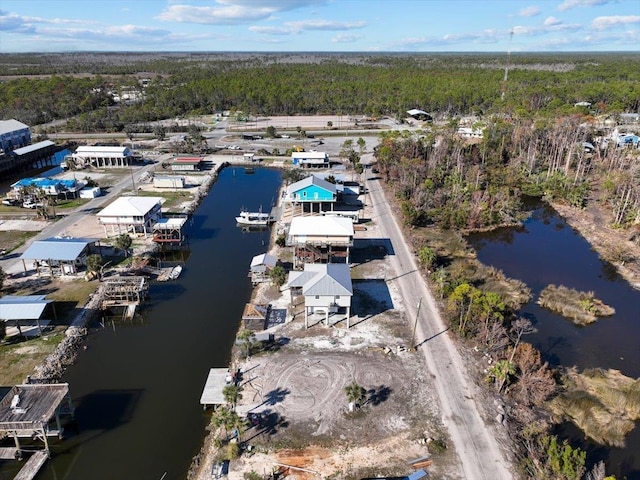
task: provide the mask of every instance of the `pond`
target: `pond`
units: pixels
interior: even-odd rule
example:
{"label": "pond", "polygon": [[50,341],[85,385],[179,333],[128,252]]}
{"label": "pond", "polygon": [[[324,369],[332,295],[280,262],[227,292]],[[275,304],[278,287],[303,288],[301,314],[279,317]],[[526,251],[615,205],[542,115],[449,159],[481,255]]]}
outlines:
{"label": "pond", "polygon": [[[504,271],[505,275],[524,281],[532,289],[533,299],[521,309],[521,314],[534,322],[537,332],[525,337],[524,341],[534,344],[552,365],[576,366],[580,369],[599,367],[616,369],[633,378],[640,376],[640,291],[635,290],[619,275],[611,264],[602,260],[585,239],[575,231],[550,207],[538,204],[521,228],[503,228],[492,232],[469,235],[467,239],[477,252],[480,261]],[[582,291],[593,291],[596,297],[616,309],[614,316],[601,318],[594,324],[584,327],[575,326],[571,321],[536,304],[540,291],[550,284],[562,285]],[[640,451],[640,436],[637,427],[627,438],[627,448],[606,449],[585,441],[583,445],[591,454],[590,459],[605,459],[610,472],[627,476],[629,480],[640,479],[640,458],[634,453]],[[575,438],[584,437],[568,426],[565,433]]]}
{"label": "pond", "polygon": [[[235,217],[243,206],[253,209],[262,205],[266,210],[277,197],[281,176],[278,170],[259,168],[251,176],[231,167],[223,170],[211,191],[196,211],[188,228],[190,255],[178,281],[152,284],[150,291],[151,299],[143,308],[142,315],[129,322],[109,323],[94,330],[76,364],[68,370],[63,381],[69,382],[76,411],[75,430],[53,447],[53,457],[38,476],[38,480],[134,479],[145,480],[183,480],[193,457],[201,446],[210,412],[203,412],[199,400],[210,367],[227,367],[232,346],[245,303],[250,299],[251,287],[247,274],[252,257],[268,250],[269,232],[246,232],[236,226]],[[12,478],[9,465],[0,468],[0,478]]]}

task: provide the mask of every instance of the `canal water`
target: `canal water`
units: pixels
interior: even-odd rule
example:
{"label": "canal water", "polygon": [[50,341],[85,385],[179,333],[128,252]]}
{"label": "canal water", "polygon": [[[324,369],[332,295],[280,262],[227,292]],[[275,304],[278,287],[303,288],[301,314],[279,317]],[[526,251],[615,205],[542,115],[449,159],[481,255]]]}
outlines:
{"label": "canal water", "polygon": [[193,457],[201,446],[208,417],[198,402],[210,367],[227,367],[232,346],[245,303],[250,299],[251,287],[247,274],[252,256],[267,251],[270,232],[244,232],[236,226],[235,217],[243,206],[251,210],[261,207],[266,211],[277,197],[282,175],[276,170],[259,168],[249,176],[242,168],[228,167],[221,172],[218,180],[197,210],[187,231],[190,243],[190,254],[179,280],[172,282],[151,284],[151,301],[144,306],[141,318],[96,329],[91,335],[75,366],[69,369],[63,380],[69,383],[76,410],[77,431],[54,447],[54,456],[36,480],[102,480],[125,479],[148,480],[183,480]]}
{"label": "canal water", "polygon": [[[570,227],[561,216],[548,206],[537,205],[529,219],[519,228],[503,228],[492,232],[470,235],[467,239],[477,252],[479,260],[502,270],[506,276],[523,280],[532,289],[533,299],[521,309],[521,314],[533,321],[537,331],[523,340],[534,344],[551,364],[567,366],[576,365],[580,370],[590,368],[619,369],[623,374],[636,378],[640,376],[640,291],[632,289],[611,264],[602,260],[585,239]],[[582,291],[593,291],[596,297],[616,309],[615,316],[601,318],[594,324],[584,327],[575,326],[572,322],[536,304],[540,292],[549,284],[562,285]],[[581,442],[583,448],[587,449],[590,459],[604,459],[611,473],[627,476],[628,480],[640,480],[640,430],[637,426],[627,438],[627,448],[603,448],[588,441],[575,428],[566,426],[564,433]]]}

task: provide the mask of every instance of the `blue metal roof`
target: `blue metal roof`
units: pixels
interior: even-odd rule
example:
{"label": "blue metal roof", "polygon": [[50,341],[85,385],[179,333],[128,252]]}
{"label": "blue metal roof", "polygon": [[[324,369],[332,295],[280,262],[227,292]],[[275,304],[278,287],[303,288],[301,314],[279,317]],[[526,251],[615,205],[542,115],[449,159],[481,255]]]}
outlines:
{"label": "blue metal roof", "polygon": [[22,254],[21,258],[31,260],[51,260],[68,261],[75,260],[82,252],[86,246],[96,241],[95,239],[77,238],[50,238],[33,242],[29,248]]}
{"label": "blue metal roof", "polygon": [[35,187],[41,188],[50,187],[60,185],[67,189],[72,189],[76,187],[78,181],[71,179],[59,179],[43,178],[40,177],[36,178],[25,178],[18,181],[11,185],[13,188],[20,187],[37,186]]}

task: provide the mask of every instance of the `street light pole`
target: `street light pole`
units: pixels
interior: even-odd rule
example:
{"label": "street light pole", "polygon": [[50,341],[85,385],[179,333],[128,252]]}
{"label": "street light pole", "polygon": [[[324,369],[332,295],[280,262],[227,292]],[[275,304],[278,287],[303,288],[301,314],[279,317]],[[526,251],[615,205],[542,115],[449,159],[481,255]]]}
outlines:
{"label": "street light pole", "polygon": [[415,341],[415,335],[419,316],[421,305],[422,298],[420,298],[418,303],[416,315],[413,330],[410,346],[411,350],[416,350]]}

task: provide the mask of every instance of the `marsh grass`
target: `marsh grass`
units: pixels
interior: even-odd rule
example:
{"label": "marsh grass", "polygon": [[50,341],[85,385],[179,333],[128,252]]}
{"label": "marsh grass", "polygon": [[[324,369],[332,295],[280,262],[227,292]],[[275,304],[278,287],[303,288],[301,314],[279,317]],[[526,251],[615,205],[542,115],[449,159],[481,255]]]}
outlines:
{"label": "marsh grass", "polygon": [[589,369],[580,374],[574,368],[567,373],[565,380],[566,391],[555,398],[548,404],[557,422],[566,419],[571,421],[583,431],[586,436],[601,444],[619,447],[624,447],[626,435],[635,427],[635,421],[640,420],[640,379],[635,380],[625,376],[616,370]]}
{"label": "marsh grass", "polygon": [[615,313],[615,309],[605,304],[600,300],[596,299],[593,292],[583,292],[563,286],[556,286],[552,284],[544,289],[541,293],[537,303],[572,320],[575,324],[584,326],[593,323],[601,316],[610,316]]}

